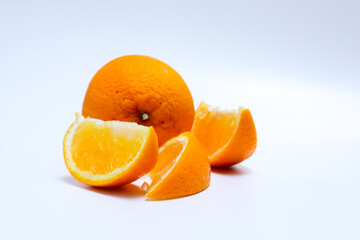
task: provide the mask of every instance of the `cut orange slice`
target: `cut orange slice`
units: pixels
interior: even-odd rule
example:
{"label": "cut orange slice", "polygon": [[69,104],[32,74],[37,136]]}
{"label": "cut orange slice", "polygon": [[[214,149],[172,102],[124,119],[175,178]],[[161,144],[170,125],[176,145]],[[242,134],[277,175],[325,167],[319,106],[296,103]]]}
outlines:
{"label": "cut orange slice", "polygon": [[227,111],[212,107],[202,101],[196,111],[192,131],[207,151],[210,164],[213,166],[223,167],[235,165],[250,157],[255,151],[257,143],[257,135],[253,119],[249,109],[247,109],[240,107],[236,110],[231,111]]}
{"label": "cut orange slice", "polygon": [[147,192],[146,197],[151,200],[162,200],[183,197],[197,193],[207,188],[210,183],[210,166],[208,162],[206,152],[196,138],[191,132],[186,132],[166,142],[159,150],[158,160],[154,168],[150,173],[152,180],[149,191]]}
{"label": "cut orange slice", "polygon": [[109,187],[128,184],[142,176],[151,170],[154,166],[156,162],[158,153],[158,143],[156,134],[153,127],[146,127],[134,123],[115,121],[105,121],[89,118],[85,118],[77,114],[76,120],[69,128],[64,138],[63,145],[63,149],[66,166],[72,175],[81,182],[89,185],[101,187]]}

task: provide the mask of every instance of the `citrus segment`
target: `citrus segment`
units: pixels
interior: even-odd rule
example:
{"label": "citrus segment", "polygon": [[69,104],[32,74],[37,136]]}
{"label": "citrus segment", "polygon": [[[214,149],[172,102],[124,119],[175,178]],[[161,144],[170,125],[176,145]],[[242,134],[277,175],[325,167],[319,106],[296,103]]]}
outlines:
{"label": "citrus segment", "polygon": [[64,138],[63,145],[64,156],[66,165],[72,175],[79,181],[89,185],[96,186],[108,187],[126,184],[132,182],[150,171],[156,163],[158,152],[158,145],[156,133],[152,127],[146,127],[132,123],[116,121],[111,121],[105,122],[100,120],[89,118],[85,118],[78,114],[75,122],[71,125]]}
{"label": "citrus segment", "polygon": [[149,191],[146,195],[147,198],[153,200],[162,200],[183,197],[197,193],[207,188],[210,183],[210,168],[205,151],[194,135],[190,132],[185,132],[167,142],[160,148],[158,160],[154,168],[150,173],[152,180]]}
{"label": "citrus segment", "polygon": [[240,107],[236,110],[228,111],[212,107],[202,101],[195,113],[195,119],[193,124],[192,131],[207,151],[210,164],[214,166],[222,167],[235,165],[250,157],[255,151],[257,143],[257,135],[254,122],[250,110]]}

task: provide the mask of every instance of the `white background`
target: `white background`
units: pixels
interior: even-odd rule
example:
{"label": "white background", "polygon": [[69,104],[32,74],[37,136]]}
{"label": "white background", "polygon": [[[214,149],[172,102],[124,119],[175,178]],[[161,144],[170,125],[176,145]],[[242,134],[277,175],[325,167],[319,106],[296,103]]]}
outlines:
{"label": "white background", "polygon": [[[264,0],[224,1],[57,1],[1,1],[0,6],[0,147],[0,239],[232,239],[360,239],[359,227],[360,217],[360,153],[360,0],[338,0],[268,1]],[[258,132],[258,148],[251,158],[231,169],[213,172],[210,187],[200,194],[176,200],[152,202],[145,200],[140,189],[135,185],[113,190],[96,189],[83,185],[72,178],[66,169],[62,154],[62,139],[67,129],[75,118],[74,113],[80,111],[88,83],[99,68],[112,59],[127,54],[144,54],[160,59],[176,69],[187,83],[192,93],[196,108],[201,100],[226,108],[233,108],[240,105],[251,109]]]}

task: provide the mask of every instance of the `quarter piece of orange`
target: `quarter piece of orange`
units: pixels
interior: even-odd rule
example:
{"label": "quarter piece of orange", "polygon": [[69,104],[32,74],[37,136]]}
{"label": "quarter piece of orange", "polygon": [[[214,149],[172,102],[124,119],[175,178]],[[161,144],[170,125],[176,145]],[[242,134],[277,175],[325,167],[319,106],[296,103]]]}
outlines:
{"label": "quarter piece of orange", "polygon": [[160,145],[181,133],[186,131],[190,131],[194,118],[195,111],[192,96],[186,84],[180,75],[171,67],[165,63],[152,57],[139,55],[129,55],[114,59],[106,64],[95,74],[88,87],[83,104],[82,113],[85,117],[89,117],[108,121],[115,120],[133,122],[146,126],[153,126],[157,134]]}
{"label": "quarter piece of orange", "polygon": [[146,197],[150,200],[164,200],[182,197],[194,194],[200,192],[208,187],[210,183],[210,174],[211,170],[208,161],[206,153],[202,146],[191,132],[186,132],[166,142],[159,150],[158,160],[154,168],[150,173],[152,180],[149,191],[147,192]]}
{"label": "quarter piece of orange", "polygon": [[101,187],[112,187],[127,184],[132,182],[149,172],[154,166],[156,162],[158,154],[158,143],[156,134],[153,127],[146,127],[134,123],[115,121],[105,121],[89,118],[85,118],[77,114],[76,121],[71,125],[66,134],[63,141],[63,149],[65,162],[68,169],[73,176],[81,182],[89,185]]}
{"label": "quarter piece of orange", "polygon": [[208,104],[201,102],[195,113],[195,119],[192,127],[192,131],[206,149],[211,166],[220,167],[225,167],[237,164],[250,157],[255,151],[257,144],[257,135],[254,122],[250,110],[240,107],[238,109],[229,111],[209,106]]}

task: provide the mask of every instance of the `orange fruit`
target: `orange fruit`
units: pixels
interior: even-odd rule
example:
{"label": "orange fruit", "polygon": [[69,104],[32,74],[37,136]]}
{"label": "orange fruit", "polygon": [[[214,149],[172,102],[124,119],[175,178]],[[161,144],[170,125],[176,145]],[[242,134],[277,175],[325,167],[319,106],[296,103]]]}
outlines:
{"label": "orange fruit", "polygon": [[63,145],[64,158],[67,168],[74,177],[81,182],[89,185],[103,187],[109,187],[127,184],[137,179],[150,171],[154,166],[156,162],[158,154],[158,146],[157,137],[153,127],[147,127],[132,123],[116,121],[109,121],[105,122],[97,119],[85,118],[78,114],[76,120],[69,128],[64,138]]}
{"label": "orange fruit", "polygon": [[225,167],[237,164],[250,157],[255,151],[257,143],[257,135],[253,119],[249,109],[247,109],[240,107],[236,110],[228,111],[221,110],[210,106],[203,102],[202,101],[196,111],[192,131],[206,149],[211,166]]}
{"label": "orange fruit", "polygon": [[152,180],[149,191],[147,192],[146,197],[152,200],[162,200],[176,198],[191,195],[199,192],[207,188],[210,182],[210,166],[208,162],[206,152],[194,135],[190,132],[186,132],[166,142],[159,150],[158,160],[154,168],[150,173]]}
{"label": "orange fruit", "polygon": [[82,114],[86,117],[101,119],[106,121],[113,120],[132,122],[147,126],[153,126],[157,134],[160,145],[169,139],[185,131],[190,131],[194,117],[194,106],[191,94],[186,84],[179,74],[168,65],[163,62],[151,57],[138,55],[130,55],[117,58],[109,62],[98,71],[89,84],[85,97],[83,105]]}

